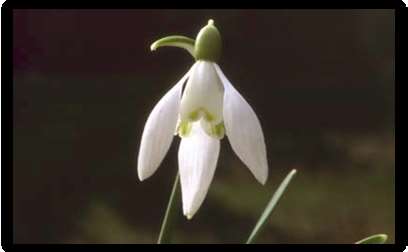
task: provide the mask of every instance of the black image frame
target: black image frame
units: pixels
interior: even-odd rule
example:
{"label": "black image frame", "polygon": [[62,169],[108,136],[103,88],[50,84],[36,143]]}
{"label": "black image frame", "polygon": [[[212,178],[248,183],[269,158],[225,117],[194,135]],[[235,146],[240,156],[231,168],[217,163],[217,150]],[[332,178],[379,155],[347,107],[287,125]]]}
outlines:
{"label": "black image frame", "polygon": [[[141,3],[136,1],[118,2],[103,2],[75,1],[14,1],[8,0],[2,6],[2,51],[1,55],[2,61],[2,112],[3,120],[2,127],[3,131],[2,154],[2,229],[1,246],[6,251],[20,250],[25,251],[31,247],[37,249],[53,251],[67,251],[81,249],[88,251],[93,250],[97,251],[102,250],[111,251],[136,249],[133,245],[97,245],[39,244],[13,244],[13,197],[12,193],[13,187],[12,183],[13,155],[12,151],[13,139],[13,115],[12,106],[13,100],[12,37],[12,9],[50,9],[54,8],[63,9],[67,8],[74,9],[103,9],[108,8],[112,9],[131,8],[197,8],[188,3],[163,1],[159,4],[158,1]],[[406,209],[403,204],[404,198],[404,185],[405,171],[401,161],[403,154],[401,146],[403,128],[402,123],[402,99],[401,95],[404,83],[403,79],[404,75],[403,66],[406,58],[403,53],[404,37],[406,30],[403,24],[406,19],[407,12],[402,1],[385,1],[341,1],[329,3],[325,1],[302,1],[278,2],[274,3],[265,1],[256,3],[252,0],[250,4],[243,1],[236,3],[237,8],[274,8],[283,9],[287,8],[298,9],[341,9],[358,8],[371,9],[382,8],[395,10],[395,135],[395,159],[395,196],[396,202],[395,219],[395,244],[361,246],[349,245],[270,245],[277,251],[299,250],[346,251],[359,251],[363,250],[374,251],[403,251],[407,243],[405,230],[406,224],[405,217]],[[216,6],[212,1],[206,2],[207,8]],[[256,245],[255,248],[262,249],[266,245]],[[232,245],[222,245],[227,247]]]}

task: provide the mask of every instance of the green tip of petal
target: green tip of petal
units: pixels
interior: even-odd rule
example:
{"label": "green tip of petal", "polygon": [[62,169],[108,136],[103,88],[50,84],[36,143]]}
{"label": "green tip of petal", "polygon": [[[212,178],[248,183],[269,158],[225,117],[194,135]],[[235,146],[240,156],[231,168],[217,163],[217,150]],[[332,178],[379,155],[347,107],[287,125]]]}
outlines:
{"label": "green tip of petal", "polygon": [[208,25],[214,25],[214,20],[213,19],[209,19],[208,21]]}

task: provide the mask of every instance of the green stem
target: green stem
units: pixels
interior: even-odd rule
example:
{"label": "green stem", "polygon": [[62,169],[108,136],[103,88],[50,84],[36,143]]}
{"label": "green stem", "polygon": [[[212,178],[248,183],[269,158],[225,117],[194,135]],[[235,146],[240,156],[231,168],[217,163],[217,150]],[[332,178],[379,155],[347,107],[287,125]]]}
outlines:
{"label": "green stem", "polygon": [[291,180],[296,173],[296,169],[293,169],[285,178],[280,185],[273,195],[271,199],[258,221],[248,239],[246,243],[246,244],[250,244],[253,243],[256,238],[259,234],[260,232],[265,226],[270,215],[277,204],[280,198],[284,192],[288,185]]}
{"label": "green stem", "polygon": [[177,175],[175,179],[170,197],[165,214],[161,227],[161,228],[159,236],[157,243],[159,244],[168,243],[170,242],[171,234],[170,230],[173,222],[175,213],[176,205],[177,200],[176,200],[179,190],[179,175],[177,172]]}

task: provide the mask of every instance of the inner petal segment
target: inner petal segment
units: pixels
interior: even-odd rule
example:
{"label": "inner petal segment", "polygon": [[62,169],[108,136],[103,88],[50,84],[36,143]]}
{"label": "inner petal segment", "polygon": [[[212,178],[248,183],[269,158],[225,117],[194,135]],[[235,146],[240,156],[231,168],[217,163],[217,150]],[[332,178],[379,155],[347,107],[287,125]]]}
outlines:
{"label": "inner petal segment", "polygon": [[181,100],[180,111],[180,118],[184,121],[197,121],[202,118],[210,122],[217,124],[223,121],[223,92],[224,92],[222,84],[216,72],[212,62],[204,61],[197,61],[194,66],[194,68],[187,83]]}

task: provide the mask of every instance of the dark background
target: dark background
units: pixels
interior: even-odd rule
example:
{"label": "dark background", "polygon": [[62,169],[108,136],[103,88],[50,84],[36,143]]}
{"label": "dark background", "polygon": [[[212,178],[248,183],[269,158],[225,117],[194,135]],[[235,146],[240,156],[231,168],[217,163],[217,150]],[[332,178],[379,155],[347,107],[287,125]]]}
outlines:
{"label": "dark background", "polygon": [[239,243],[246,239],[272,193],[289,170],[297,167],[298,174],[283,197],[258,241],[264,243],[351,243],[374,233],[387,233],[394,243],[394,14],[391,10],[15,10],[13,16],[13,60],[14,64],[13,101],[13,209],[14,243],[155,243],[177,168],[178,137],[155,175],[142,183],[137,180],[136,162],[140,139],[145,120],[156,102],[194,63],[189,53],[173,48],[164,48],[150,53],[149,44],[163,36],[176,34],[194,37],[209,18],[213,18],[223,38],[223,55],[219,63],[225,74],[253,107],[261,121],[267,144],[270,175],[267,185],[261,187],[231,150],[227,138],[223,140],[217,171],[206,199],[196,216],[189,222],[182,215],[181,206],[175,229],[174,243]]}

